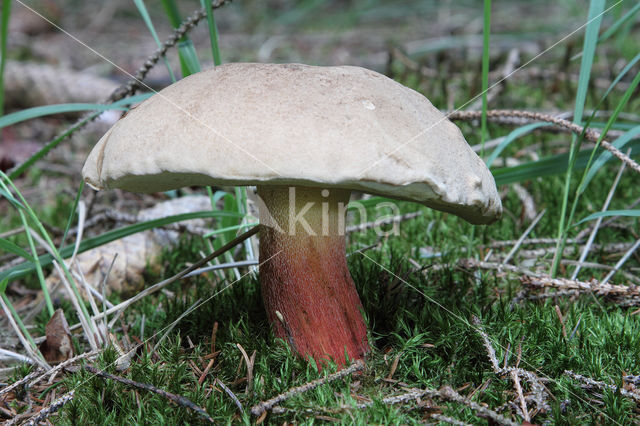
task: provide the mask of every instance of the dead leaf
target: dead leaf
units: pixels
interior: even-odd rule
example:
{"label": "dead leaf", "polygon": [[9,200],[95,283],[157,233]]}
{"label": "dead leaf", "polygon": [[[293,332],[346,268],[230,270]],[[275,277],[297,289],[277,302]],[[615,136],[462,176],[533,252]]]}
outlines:
{"label": "dead leaf", "polygon": [[46,333],[46,340],[40,346],[40,350],[48,363],[59,363],[65,361],[73,356],[73,348],[70,330],[62,309],[57,309],[52,317],[47,324],[45,329]]}

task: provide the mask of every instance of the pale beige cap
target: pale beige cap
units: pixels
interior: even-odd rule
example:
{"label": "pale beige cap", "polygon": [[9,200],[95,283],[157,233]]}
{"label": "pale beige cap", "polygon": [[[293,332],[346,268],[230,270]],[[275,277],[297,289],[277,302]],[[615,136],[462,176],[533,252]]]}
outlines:
{"label": "pale beige cap", "polygon": [[288,185],[344,188],[420,203],[436,209],[453,213],[473,223],[489,223],[501,216],[502,208],[493,177],[481,159],[472,151],[459,130],[422,95],[378,73],[357,66],[319,67],[296,64],[266,64],[237,63],[223,65],[190,76],[164,89],[132,110],[105,134],[91,152],[83,168],[84,181],[98,189],[118,188],[138,192],[154,192],[195,185]]}

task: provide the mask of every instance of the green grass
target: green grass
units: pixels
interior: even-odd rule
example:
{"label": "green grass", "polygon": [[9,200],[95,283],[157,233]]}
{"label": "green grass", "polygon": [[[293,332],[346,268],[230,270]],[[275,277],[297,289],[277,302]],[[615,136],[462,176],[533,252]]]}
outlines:
{"label": "green grass", "polygon": [[11,1],[2,1],[2,15],[0,23],[0,118],[4,113],[4,73],[7,56],[7,50],[8,34],[11,11]]}
{"label": "green grass", "polygon": [[[267,423],[311,423],[333,419],[343,423],[419,424],[436,412],[471,424],[487,424],[474,411],[458,403],[438,399],[392,405],[381,402],[385,397],[402,393],[405,387],[436,389],[449,385],[472,400],[519,422],[508,403],[516,400],[512,380],[494,373],[473,317],[479,317],[500,362],[530,370],[545,380],[550,410],[534,415],[534,424],[631,424],[640,421],[639,405],[616,391],[589,391],[564,373],[565,369],[618,387],[624,374],[640,374],[640,315],[594,294],[510,303],[523,286],[518,277],[460,268],[460,258],[484,259],[490,242],[517,239],[530,222],[521,219],[522,201],[509,185],[520,182],[532,196],[537,210],[548,209],[529,237],[574,238],[588,223],[573,224],[599,211],[620,165],[617,160],[585,170],[592,149],[580,150],[579,137],[546,132],[544,128],[517,128],[483,121],[479,124],[458,122],[470,143],[484,143],[487,137],[509,136],[496,154],[492,169],[504,195],[504,219],[488,227],[474,227],[455,217],[399,201],[400,212],[423,211],[421,217],[402,223],[399,235],[384,239],[375,248],[349,257],[349,267],[363,303],[372,348],[364,371],[282,402],[283,412],[268,414]],[[139,348],[126,371],[115,371],[116,349],[105,349],[94,366],[120,376],[184,396],[205,409],[219,423],[253,423],[250,406],[324,375],[314,365],[298,358],[284,342],[275,339],[266,319],[257,276],[246,276],[238,281],[211,274],[176,283],[128,308],[113,332],[120,345],[144,337],[147,343]],[[576,122],[583,122],[583,111],[592,108],[632,113],[640,110],[637,88],[619,90],[618,82],[632,83],[637,74],[638,30],[630,26],[639,8],[630,6],[589,26],[581,60],[563,62],[568,50],[554,49],[535,63],[579,75],[579,81],[519,80],[509,82],[491,106],[483,98],[483,110],[494,107],[548,111],[574,110]],[[39,399],[75,389],[75,397],[52,421],[62,424],[201,424],[201,416],[158,395],[101,378],[81,369],[63,375],[54,385],[40,384],[29,391]],[[389,63],[389,72],[402,83],[422,92],[436,105],[460,105],[489,84],[488,76],[501,62],[492,57],[488,40],[516,39],[517,34],[497,34],[485,30],[482,56],[472,60],[456,49],[461,39],[454,35],[450,52],[440,53],[434,67],[443,77],[426,79],[399,61]],[[235,6],[248,15],[258,9],[261,27],[284,24],[299,27],[342,29],[410,17],[412,11],[405,4],[393,7],[374,1],[322,11],[321,2],[306,1],[286,13],[261,10],[259,5]],[[161,273],[147,273],[147,282],[156,283],[179,272],[205,252],[235,236],[233,228],[247,209],[244,191],[210,193],[223,207],[207,214],[216,229],[228,229],[212,242],[197,238],[183,238],[178,246],[164,251]],[[6,188],[2,195],[14,204],[5,208],[1,231],[23,223],[17,211],[27,215],[28,224],[45,237],[44,223],[67,231],[76,214],[77,201],[69,195],[53,206],[28,206]],[[65,140],[56,137],[36,156],[3,181],[7,186],[36,186],[47,174],[37,167],[46,152]],[[597,244],[635,242],[640,218],[631,216],[617,221],[617,226],[599,230]],[[619,139],[634,147],[634,158],[638,160],[637,119],[614,116],[592,120],[590,124],[629,132]],[[609,209],[631,211],[630,204],[638,198],[637,174],[627,171],[622,177]],[[178,220],[173,218],[109,230],[85,238],[82,248],[94,247],[128,234]],[[516,255],[512,264],[558,271],[558,276],[569,276],[573,270],[548,254],[531,259]],[[184,38],[178,51],[183,76],[200,68],[193,42]],[[27,259],[32,251],[24,234],[2,240],[3,247]],[[0,117],[0,123],[83,107],[66,105]],[[202,385],[192,365],[203,371],[209,360],[213,323],[218,322],[215,349],[220,351]],[[373,231],[350,235],[348,253],[379,241]],[[486,1],[483,23],[500,27],[501,4]],[[217,30],[212,11],[207,10],[212,57],[220,64]],[[36,288],[43,282],[33,264],[12,270]],[[247,389],[245,363],[238,344],[255,357],[252,389]],[[594,250],[586,260],[612,266],[620,256]],[[181,16],[174,1],[163,1],[171,26],[178,26]],[[608,76],[614,80],[610,90],[595,89],[588,76]],[[55,307],[62,306],[71,325],[79,320],[69,300],[54,300]],[[50,314],[45,308],[36,316],[34,335],[42,335]],[[143,18],[139,28],[156,32],[143,2],[135,2]],[[175,325],[155,351],[153,347],[167,331],[198,299],[205,302]],[[603,278],[608,271],[583,268],[577,279]],[[625,78],[607,68],[612,58],[623,58]],[[245,409],[242,413],[217,381],[229,387]],[[500,167],[503,158],[518,158],[522,163],[519,167]],[[640,262],[636,255],[624,267],[636,276]],[[10,381],[24,377],[30,370],[20,365]],[[593,0],[591,15],[611,5]],[[78,352],[89,350],[84,338],[73,341]],[[50,243],[66,257],[74,247]],[[415,12],[420,19],[433,12],[424,4]],[[40,261],[46,273],[52,257],[44,254]],[[367,408],[354,407],[366,397],[374,402]],[[611,279],[615,283],[627,282],[620,272]],[[23,412],[27,407],[14,400],[12,407]],[[396,358],[398,366],[391,379],[387,379]],[[579,186],[584,175],[591,179],[587,187]],[[531,391],[531,383],[521,382],[526,395]],[[26,389],[18,389],[17,399],[25,399]],[[565,335],[555,307],[563,314]],[[522,150],[538,144],[530,153]],[[606,58],[597,54],[607,48]],[[26,169],[28,178],[18,178]]]}
{"label": "green grass", "polygon": [[[573,339],[564,338],[552,302],[524,304],[509,308],[510,291],[507,287],[499,298],[494,295],[502,280],[486,273],[478,283],[472,274],[451,269],[436,273],[410,273],[411,268],[393,248],[370,255],[386,267],[381,267],[361,256],[351,256],[350,268],[362,299],[371,334],[373,351],[362,375],[327,385],[286,402],[287,413],[269,416],[270,422],[295,421],[305,422],[312,418],[306,410],[337,418],[344,422],[357,421],[415,423],[426,413],[411,403],[394,407],[378,404],[366,409],[333,410],[341,406],[355,404],[350,391],[376,399],[400,392],[400,384],[384,382],[393,359],[400,356],[394,379],[413,387],[434,388],[447,384],[456,388],[469,385],[475,388],[489,380],[489,386],[475,400],[496,407],[508,401],[513,391],[510,382],[496,376],[492,371],[479,335],[470,326],[471,315],[481,317],[501,362],[507,345],[511,345],[509,364],[515,361],[515,349],[521,344],[522,358],[520,366],[549,379],[548,390],[560,401],[568,398],[571,403],[564,414],[554,412],[541,416],[537,420],[556,418],[562,424],[570,424],[570,418],[588,421],[603,409],[610,421],[626,424],[632,419],[632,406],[626,398],[612,393],[607,396],[604,408],[592,401],[593,396],[562,375],[565,368],[604,381],[640,368],[640,320],[625,310],[610,305],[601,309],[588,295],[573,301],[559,301],[569,331],[581,320]],[[238,397],[247,411],[254,404],[318,377],[316,370],[296,357],[282,342],[275,341],[268,328],[256,279],[245,279],[235,284],[184,319],[155,355],[141,350],[124,376],[185,396],[204,408],[219,422],[246,421],[228,396],[215,386],[216,378],[227,384]],[[112,422],[118,424],[148,422],[163,412],[167,399],[94,377],[86,372],[67,377],[64,387],[77,389],[76,398],[64,411],[61,423]],[[196,299],[209,297],[216,292],[202,279],[172,288],[176,297],[160,297],[137,312],[127,314],[131,335],[138,333],[140,313],[145,312],[148,320],[145,333],[150,333],[173,321]],[[219,323],[215,347],[221,351],[212,372],[201,386],[197,385],[197,376],[188,364],[189,360],[204,368],[203,356],[208,353],[213,320]],[[250,354],[255,350],[254,386],[251,393],[245,393],[245,383],[231,384],[246,375],[237,343]],[[186,421],[198,423],[197,415],[183,408],[175,408],[162,415],[163,423],[176,424]],[[464,421],[478,421],[473,413],[454,404],[444,404],[443,413]],[[98,365],[113,373],[114,353],[106,352]],[[173,251],[169,275],[183,264]],[[184,242],[183,262],[189,258],[189,241]],[[403,277],[411,287],[400,282],[393,286],[394,276]],[[164,313],[154,312],[152,306],[164,306]],[[189,348],[187,338],[197,345]]]}

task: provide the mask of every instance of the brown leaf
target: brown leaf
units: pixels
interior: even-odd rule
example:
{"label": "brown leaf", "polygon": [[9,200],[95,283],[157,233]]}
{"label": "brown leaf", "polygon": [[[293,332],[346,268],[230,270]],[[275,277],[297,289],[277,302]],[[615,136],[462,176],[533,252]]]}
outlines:
{"label": "brown leaf", "polygon": [[62,309],[57,309],[45,328],[46,332],[46,340],[40,346],[40,350],[48,363],[59,363],[73,357],[73,347],[69,327]]}

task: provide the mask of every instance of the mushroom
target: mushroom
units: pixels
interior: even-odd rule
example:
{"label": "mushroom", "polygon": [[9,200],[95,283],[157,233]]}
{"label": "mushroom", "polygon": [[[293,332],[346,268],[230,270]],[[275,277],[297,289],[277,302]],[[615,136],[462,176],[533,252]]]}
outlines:
{"label": "mushroom", "polygon": [[83,170],[84,180],[96,189],[118,188],[139,192],[156,192],[194,185],[255,185],[262,204],[260,211],[260,280],[266,313],[276,336],[288,342],[299,354],[323,362],[329,358],[341,366],[349,359],[361,359],[369,350],[361,303],[346,264],[344,229],[346,207],[352,190],[418,203],[459,216],[474,224],[487,224],[500,217],[502,208],[493,177],[481,159],[471,150],[460,131],[422,95],[378,73],[355,66],[321,67],[293,64],[263,64],[237,63],[223,65],[190,76],[160,91],[128,113],[105,134],[90,153]]}

